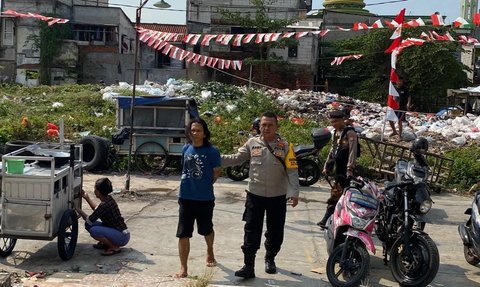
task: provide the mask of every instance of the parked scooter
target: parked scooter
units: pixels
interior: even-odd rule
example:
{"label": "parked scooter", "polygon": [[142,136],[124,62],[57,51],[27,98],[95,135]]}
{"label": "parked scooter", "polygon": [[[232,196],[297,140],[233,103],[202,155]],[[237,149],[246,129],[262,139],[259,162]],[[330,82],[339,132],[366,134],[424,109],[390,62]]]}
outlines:
{"label": "parked scooter", "polygon": [[[302,186],[309,186],[314,184],[319,180],[321,172],[320,167],[321,162],[319,155],[322,148],[327,145],[331,138],[331,134],[329,130],[325,128],[313,129],[312,132],[313,145],[298,145],[294,147],[294,150],[298,166],[299,180],[299,184]],[[249,166],[250,162],[246,160],[243,164],[236,166],[226,168],[226,173],[229,178],[236,181],[240,181],[249,177]]]}
{"label": "parked scooter", "polygon": [[377,220],[375,231],[376,235],[383,244],[384,263],[387,264],[390,260],[390,266],[394,279],[402,286],[427,286],[436,276],[439,266],[439,253],[435,243],[424,230],[425,224],[424,216],[429,212],[433,203],[425,181],[427,177],[428,167],[424,156],[428,148],[428,142],[423,138],[418,138],[412,145],[411,150],[416,160],[407,162],[403,160],[398,161],[395,170],[395,182],[387,184],[383,193],[384,197]]}
{"label": "parked scooter", "polygon": [[361,282],[368,275],[370,266],[370,258],[367,249],[374,254],[376,252],[372,237],[372,233],[375,225],[375,219],[379,210],[379,198],[381,195],[377,187],[374,183],[359,177],[352,180],[352,185],[344,189],[342,194],[336,206],[334,213],[327,222],[327,229],[325,236],[329,257],[327,262],[326,271],[329,282],[334,286],[358,286]]}
{"label": "parked scooter", "polygon": [[466,210],[464,214],[470,215],[468,221],[464,224],[459,225],[458,229],[459,233],[464,245],[464,255],[467,262],[473,266],[477,266],[480,262],[480,190],[477,190],[473,199],[471,207]]}

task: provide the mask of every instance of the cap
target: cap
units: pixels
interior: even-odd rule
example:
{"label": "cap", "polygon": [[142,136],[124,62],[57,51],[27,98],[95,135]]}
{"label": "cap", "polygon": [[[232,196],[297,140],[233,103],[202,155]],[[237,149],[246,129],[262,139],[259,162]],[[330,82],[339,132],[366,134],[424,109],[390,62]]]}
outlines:
{"label": "cap", "polygon": [[343,111],[337,110],[333,110],[335,111],[330,112],[329,117],[331,119],[341,119],[345,117],[345,115]]}

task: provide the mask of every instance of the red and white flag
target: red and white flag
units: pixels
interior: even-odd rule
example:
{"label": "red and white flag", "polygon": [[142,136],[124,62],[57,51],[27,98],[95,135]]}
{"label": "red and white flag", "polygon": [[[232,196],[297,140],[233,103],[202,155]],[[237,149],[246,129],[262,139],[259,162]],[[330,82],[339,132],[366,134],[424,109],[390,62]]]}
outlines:
{"label": "red and white flag", "polygon": [[255,43],[258,44],[262,42],[265,35],[264,33],[260,33],[262,34],[257,34],[256,36]]}
{"label": "red and white flag", "polygon": [[198,45],[197,44],[201,36],[200,34],[196,34],[192,39],[190,43],[190,44],[194,45]]}
{"label": "red and white flag", "polygon": [[454,27],[458,27],[457,28],[470,23],[467,22],[469,21],[467,21],[463,18],[461,17],[459,17],[454,21],[453,22]]}
{"label": "red and white flag", "polygon": [[228,34],[227,36],[226,34],[221,42],[222,45],[229,45],[230,40],[235,36],[231,34]]}
{"label": "red and white flag", "polygon": [[442,16],[438,13],[435,13],[431,15],[431,18],[433,26],[443,26],[446,24],[444,24]]}
{"label": "red and white flag", "polygon": [[242,34],[237,34],[235,37],[235,38],[232,44],[234,45],[232,46],[241,46],[242,42],[242,38],[246,35]]}
{"label": "red and white flag", "polygon": [[201,45],[204,46],[209,46],[210,41],[214,38],[218,36],[219,35],[212,35],[208,34],[204,36],[201,42]]}
{"label": "red and white flag", "polygon": [[293,36],[294,34],[295,36],[295,32],[286,32],[288,33],[284,33],[282,37],[283,38],[289,38]]}
{"label": "red and white flag", "polygon": [[275,42],[273,41],[277,41],[282,34],[283,33],[273,33],[273,34],[270,39],[270,41]]}
{"label": "red and white flag", "polygon": [[234,62],[233,60],[233,69],[236,70],[241,70],[242,66],[242,64],[243,62],[239,60],[235,60]]}
{"label": "red and white flag", "polygon": [[257,35],[255,34],[247,34],[243,40],[243,43],[246,44],[250,43],[252,39]]}
{"label": "red and white flag", "polygon": [[310,32],[307,31],[303,31],[305,32],[297,32],[295,35],[296,38],[298,39],[305,36]]}
{"label": "red and white flag", "polygon": [[374,29],[383,28],[384,28],[384,27],[380,19],[378,20],[376,20],[372,25],[370,28]]}

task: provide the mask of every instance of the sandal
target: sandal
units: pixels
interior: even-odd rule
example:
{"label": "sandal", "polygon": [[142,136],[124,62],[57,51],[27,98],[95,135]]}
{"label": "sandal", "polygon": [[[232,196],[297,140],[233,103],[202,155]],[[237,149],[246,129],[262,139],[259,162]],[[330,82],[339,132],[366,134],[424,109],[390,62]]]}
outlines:
{"label": "sandal", "polygon": [[121,249],[118,249],[114,250],[108,250],[107,252],[107,250],[101,253],[102,256],[108,256],[120,253],[121,251]]}
{"label": "sandal", "polygon": [[96,249],[105,249],[107,246],[104,244],[100,242],[97,243],[92,245],[93,248]]}

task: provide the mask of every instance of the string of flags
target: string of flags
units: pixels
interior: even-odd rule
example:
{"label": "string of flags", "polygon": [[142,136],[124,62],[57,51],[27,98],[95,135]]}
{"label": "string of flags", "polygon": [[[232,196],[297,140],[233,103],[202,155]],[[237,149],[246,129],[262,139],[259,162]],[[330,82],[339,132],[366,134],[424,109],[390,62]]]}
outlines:
{"label": "string of flags", "polygon": [[359,59],[364,56],[362,55],[364,54],[355,54],[357,55],[352,55],[336,57],[334,59],[330,64],[331,65],[341,65],[345,60],[352,59]]}
{"label": "string of flags", "polygon": [[3,13],[3,14],[10,15],[15,17],[30,18],[34,18],[47,22],[48,26],[51,26],[58,23],[60,24],[64,24],[70,21],[68,19],[49,17],[34,13],[19,13],[13,10],[8,10],[4,12]]}
{"label": "string of flags", "polygon": [[222,59],[194,53],[194,52],[185,50],[168,43],[166,33],[161,34],[156,31],[139,28],[139,40],[151,47],[162,52],[162,54],[167,55],[172,58],[182,61],[192,62],[201,66],[215,67],[222,70],[225,69],[241,70],[242,68],[243,61],[239,60],[232,60]]}

